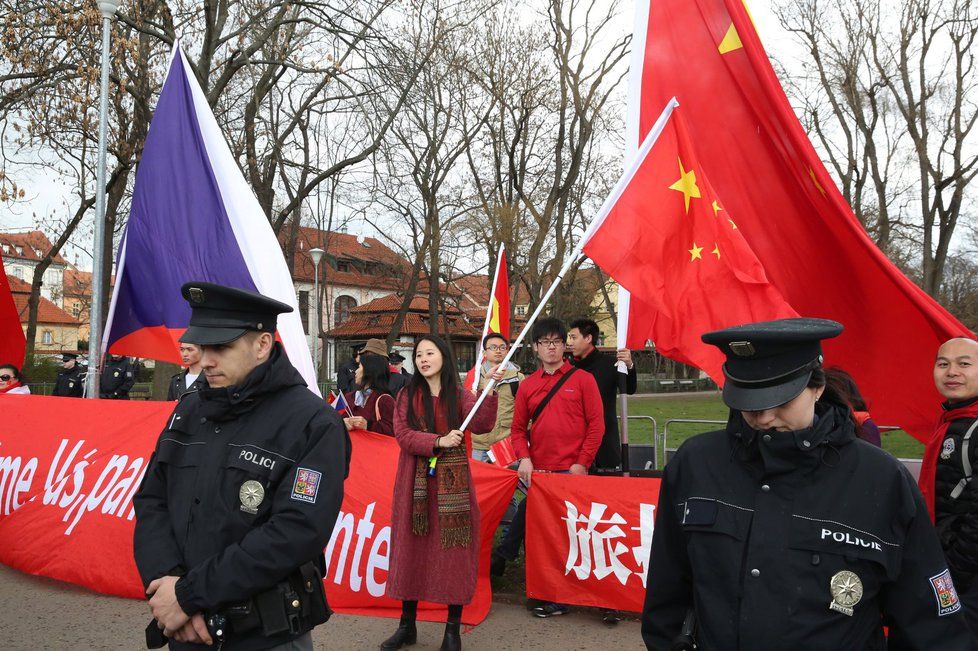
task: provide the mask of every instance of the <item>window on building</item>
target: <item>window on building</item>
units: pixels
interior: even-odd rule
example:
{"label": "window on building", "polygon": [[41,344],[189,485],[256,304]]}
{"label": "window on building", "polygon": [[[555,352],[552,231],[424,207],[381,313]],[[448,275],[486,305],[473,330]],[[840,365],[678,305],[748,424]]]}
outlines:
{"label": "window on building", "polygon": [[49,345],[53,343],[53,332],[49,330],[44,330],[42,334],[42,344]]}
{"label": "window on building", "polygon": [[341,325],[350,319],[350,310],[355,307],[357,307],[357,303],[355,299],[349,296],[344,295],[336,298],[334,302],[334,325],[337,326]]}
{"label": "window on building", "polygon": [[351,272],[351,266],[348,261],[337,261],[337,271],[342,272]]}
{"label": "window on building", "polygon": [[72,313],[75,318],[79,318],[81,313],[81,305],[78,303],[74,303],[71,308]]}
{"label": "window on building", "polygon": [[527,310],[527,306],[523,305],[520,305],[516,306],[515,312],[517,316],[526,316]]}
{"label": "window on building", "polygon": [[9,254],[11,250],[9,245],[3,242],[2,246],[2,250],[4,254]]}
{"label": "window on building", "polygon": [[298,305],[299,313],[303,328],[306,333],[310,333],[310,292],[306,290],[302,290],[298,292]]}
{"label": "window on building", "polygon": [[17,254],[18,255],[22,256],[23,254],[23,247],[19,245],[15,245],[15,250]]}
{"label": "window on building", "polygon": [[24,271],[23,267],[18,266],[14,266],[11,270],[11,275],[19,279],[24,280]]}

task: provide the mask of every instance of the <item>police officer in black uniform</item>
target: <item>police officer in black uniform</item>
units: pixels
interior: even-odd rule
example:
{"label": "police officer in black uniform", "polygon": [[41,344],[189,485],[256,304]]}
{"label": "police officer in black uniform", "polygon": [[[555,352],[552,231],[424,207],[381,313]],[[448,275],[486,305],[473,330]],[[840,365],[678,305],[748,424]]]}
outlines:
{"label": "police officer in black uniform", "polygon": [[84,390],[85,368],[81,367],[77,361],[78,355],[74,353],[62,353],[63,369],[59,371],[52,395],[64,397],[82,397]]}
{"label": "police officer in black uniform", "polygon": [[322,582],[325,565],[323,553],[340,509],[350,453],[350,442],[342,419],[309,389],[275,338],[277,314],[292,311],[290,306],[251,292],[200,282],[185,283],[181,291],[192,307],[191,325],[180,339],[203,347],[201,363],[210,386],[182,397],[162,434],[134,503],[137,517],[134,542],[135,561],[146,589],[154,619],[147,631],[147,644],[161,646],[160,632],[170,639],[170,649],[197,649],[201,643],[222,641],[224,650],[312,649],[310,630],[330,617]]}
{"label": "police officer in black uniform", "polygon": [[106,358],[99,385],[100,399],[130,400],[129,393],[135,383],[137,374],[137,363],[129,357],[115,355],[111,355]]}
{"label": "police officer in black uniform", "polygon": [[[672,649],[691,629],[700,649],[774,650],[779,649],[972,649],[962,609],[922,497],[909,473],[889,453],[856,438],[850,409],[826,393],[820,341],[841,334],[841,324],[821,319],[787,319],[734,327],[705,334],[702,339],[725,352],[723,399],[731,409],[726,429],[689,438],[666,467],[659,497],[642,623],[643,638],[648,649]],[[884,637],[883,626],[889,626],[888,644]]]}

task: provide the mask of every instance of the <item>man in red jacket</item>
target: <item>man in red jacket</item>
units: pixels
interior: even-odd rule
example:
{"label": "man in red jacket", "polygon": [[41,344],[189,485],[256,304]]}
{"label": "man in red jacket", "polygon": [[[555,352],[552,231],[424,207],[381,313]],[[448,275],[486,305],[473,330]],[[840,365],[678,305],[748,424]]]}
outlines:
{"label": "man in red jacket", "polygon": [[[586,475],[601,444],[604,432],[604,411],[600,393],[593,376],[589,373],[580,371],[564,360],[567,333],[566,326],[558,319],[549,317],[538,320],[532,328],[531,335],[535,352],[540,362],[540,368],[521,383],[516,398],[512,423],[511,441],[519,462],[518,474],[525,485],[530,488],[534,471]],[[511,526],[493,554],[492,575],[502,575],[507,561],[517,559],[525,535],[526,499],[520,504]],[[559,604],[545,603],[532,610],[538,618],[568,613],[567,607]]]}

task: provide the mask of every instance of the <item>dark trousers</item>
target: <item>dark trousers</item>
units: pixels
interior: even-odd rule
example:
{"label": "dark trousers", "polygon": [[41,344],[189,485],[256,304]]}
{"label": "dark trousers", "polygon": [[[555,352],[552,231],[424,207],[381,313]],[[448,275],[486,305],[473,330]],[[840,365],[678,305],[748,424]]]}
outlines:
{"label": "dark trousers", "polygon": [[497,554],[508,561],[513,561],[517,559],[525,539],[527,498],[519,502],[511,523],[500,542],[496,550]]}

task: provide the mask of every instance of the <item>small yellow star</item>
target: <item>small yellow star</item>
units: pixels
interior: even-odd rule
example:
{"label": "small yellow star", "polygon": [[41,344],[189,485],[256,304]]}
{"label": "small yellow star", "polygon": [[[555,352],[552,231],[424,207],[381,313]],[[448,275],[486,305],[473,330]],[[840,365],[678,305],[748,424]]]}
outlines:
{"label": "small yellow star", "polygon": [[696,184],[696,176],[694,170],[685,171],[681,159],[679,159],[679,165],[681,178],[668,187],[684,194],[685,211],[688,215],[691,198],[701,198],[700,190]]}
{"label": "small yellow star", "polygon": [[728,221],[733,229],[735,230],[738,228],[736,224],[730,219],[728,219]]}
{"label": "small yellow star", "polygon": [[716,200],[715,199],[712,203],[712,207],[714,212],[714,215],[717,216],[719,211],[723,210]]}
{"label": "small yellow star", "polygon": [[718,244],[715,244],[715,248],[711,251],[711,253],[716,255],[717,259],[719,260],[721,256]]}
{"label": "small yellow star", "polygon": [[703,247],[698,247],[694,241],[691,249],[687,250],[691,255],[691,262],[697,259],[702,259],[702,255]]}

